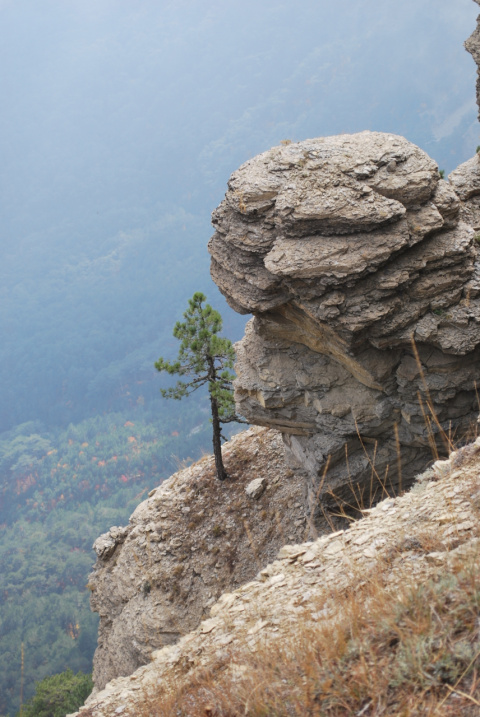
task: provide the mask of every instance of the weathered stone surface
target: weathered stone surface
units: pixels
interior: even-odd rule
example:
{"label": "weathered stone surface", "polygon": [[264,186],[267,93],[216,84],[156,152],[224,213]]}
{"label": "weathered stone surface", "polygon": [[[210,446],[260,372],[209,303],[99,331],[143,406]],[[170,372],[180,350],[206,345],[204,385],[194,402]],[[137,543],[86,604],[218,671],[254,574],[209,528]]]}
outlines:
{"label": "weathered stone surface", "polygon": [[240,412],[252,423],[280,429],[294,464],[307,470],[311,477],[310,496],[313,504],[335,500],[348,503],[369,491],[381,494],[385,480],[392,484],[411,479],[431,458],[431,434],[453,431],[460,436],[476,419],[475,381],[480,382],[480,263],[472,218],[480,195],[480,167],[476,156],[453,172],[448,183],[441,179],[435,162],[407,140],[390,134],[366,132],[305,141],[274,148],[249,161],[232,175],[225,199],[212,217],[216,232],[210,243],[213,278],[234,309],[255,315],[237,349],[236,401]]}
{"label": "weathered stone surface", "polygon": [[[298,624],[327,626],[342,617],[338,596],[340,590],[354,596],[364,583],[378,586],[382,580],[393,596],[406,581],[418,586],[431,578],[438,565],[448,566],[457,559],[467,566],[478,560],[479,540],[478,508],[480,496],[480,439],[451,455],[448,460],[436,462],[432,469],[421,475],[413,489],[403,496],[384,500],[345,530],[335,532],[312,541],[283,547],[273,561],[262,569],[249,583],[223,595],[212,605],[209,616],[191,633],[181,637],[178,643],[153,652],[151,662],[130,676],[116,679],[103,690],[91,696],[78,716],[112,717],[119,713],[131,717],[146,712],[149,700],[159,685],[170,685],[174,691],[193,683],[198,670],[211,668],[220,672],[239,669],[238,655],[245,649],[252,653],[267,646],[273,654],[277,645],[298,639]],[[362,602],[357,609],[364,610],[369,607]]]}
{"label": "weathered stone surface", "polygon": [[267,481],[263,478],[257,478],[253,480],[246,486],[245,491],[247,496],[252,499],[258,499],[262,495],[265,490],[267,486]]}
{"label": "weathered stone surface", "polygon": [[459,198],[463,201],[470,199],[473,196],[480,194],[480,165],[479,156],[477,155],[462,164],[449,175],[449,180]]}
{"label": "weathered stone surface", "polygon": [[449,180],[460,198],[462,199],[460,217],[474,228],[477,245],[478,241],[480,228],[480,154],[477,153],[476,156],[461,165],[449,175]]}
{"label": "weathered stone surface", "polygon": [[99,536],[94,543],[93,547],[98,559],[105,559],[111,556],[114,552],[117,546],[123,542],[128,532],[127,528],[114,526],[110,530],[109,532]]}
{"label": "weathered stone surface", "polygon": [[[480,118],[480,15],[477,20],[477,27],[465,43],[465,46],[467,50],[472,56],[478,68],[477,85],[477,104],[479,107],[479,120]],[[473,0],[479,5],[480,5],[480,0]]]}
{"label": "weathered stone surface", "polygon": [[[152,651],[175,642],[184,634],[195,628],[221,593],[247,582],[274,557],[284,543],[304,540],[306,533],[305,482],[301,475],[294,475],[285,461],[282,440],[277,432],[254,428],[235,437],[223,446],[224,460],[230,479],[222,483],[216,479],[212,458],[208,457],[171,477],[138,506],[126,528],[115,527],[95,541],[94,548],[98,559],[89,580],[92,609],[100,614],[98,645],[94,660],[94,680],[97,691],[117,676],[130,674],[140,666],[149,662]],[[251,499],[245,490],[253,481],[259,489]]]}

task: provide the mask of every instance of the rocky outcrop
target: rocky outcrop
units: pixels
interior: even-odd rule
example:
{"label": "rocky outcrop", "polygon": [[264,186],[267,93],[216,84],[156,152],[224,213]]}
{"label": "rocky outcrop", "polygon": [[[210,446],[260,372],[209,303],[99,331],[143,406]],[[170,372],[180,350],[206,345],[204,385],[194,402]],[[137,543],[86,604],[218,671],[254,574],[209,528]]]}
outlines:
{"label": "rocky outcrop", "polygon": [[[357,594],[365,584],[378,585],[384,582],[394,601],[397,589],[407,581],[413,585],[424,584],[440,565],[447,567],[451,561],[463,561],[467,574],[473,574],[471,565],[478,562],[479,538],[480,470],[478,441],[438,463],[420,478],[414,489],[401,497],[386,499],[348,529],[325,535],[315,541],[283,547],[274,562],[259,572],[255,580],[223,596],[211,608],[210,615],[191,633],[181,638],[177,645],[166,647],[153,653],[151,663],[130,676],[112,681],[106,689],[92,696],[78,714],[87,717],[133,716],[159,714],[157,692],[162,688],[178,694],[209,668],[222,677],[226,675],[234,682],[247,668],[243,663],[259,649],[273,655],[280,645],[291,645],[294,652],[299,624],[313,632],[320,624],[326,628],[342,618],[339,596]],[[216,714],[204,698],[195,714]],[[365,604],[359,604],[358,611],[365,611]],[[445,634],[444,640],[449,643],[452,637]]]}
{"label": "rocky outcrop", "polygon": [[[477,87],[477,104],[479,107],[479,120],[480,118],[480,14],[477,20],[477,26],[475,30],[465,43],[465,46],[467,50],[472,56],[478,68]],[[480,0],[473,0],[479,5],[480,5]]]}
{"label": "rocky outcrop", "polygon": [[[212,457],[174,475],[135,510],[128,527],[113,528],[94,543],[98,561],[90,578],[93,608],[101,617],[94,671],[96,690],[78,715],[102,717],[157,713],[157,686],[176,693],[209,668],[237,681],[246,667],[237,661],[245,653],[295,642],[297,626],[327,625],[341,619],[337,596],[356,593],[363,585],[383,580],[393,597],[401,582],[423,583],[435,568],[463,556],[478,560],[479,462],[480,438],[421,475],[413,491],[397,498],[392,495],[372,509],[364,506],[409,482],[437,450],[462,437],[475,422],[478,409],[476,383],[480,381],[480,164],[477,156],[460,166],[444,182],[434,161],[406,139],[388,134],[367,132],[284,144],[253,159],[232,175],[226,197],[212,218],[217,231],[209,243],[213,278],[235,311],[254,314],[237,349],[237,408],[251,423],[278,428],[297,472],[285,464],[278,432],[256,428],[234,438],[223,450],[229,482],[216,481]],[[339,531],[329,510],[340,505],[348,512],[352,506],[366,517]],[[480,22],[466,45],[479,67],[477,94],[480,108]],[[316,531],[314,521],[324,534],[327,521],[335,532],[298,545]]]}
{"label": "rocky outcrop", "polygon": [[221,593],[247,582],[274,557],[283,544],[305,539],[306,528],[304,479],[292,472],[285,462],[281,437],[277,432],[254,428],[236,436],[223,447],[223,458],[230,479],[224,482],[217,481],[212,457],[206,457],[196,464],[177,473],[152,492],[148,499],[137,507],[127,527],[115,527],[95,541],[97,561],[89,580],[92,609],[100,614],[98,645],[95,655],[93,676],[96,690],[102,689],[109,681],[121,675],[129,675],[141,665],[149,662],[152,651],[174,642],[197,626]]}
{"label": "rocky outcrop", "polygon": [[432,443],[440,433],[461,437],[475,421],[478,408],[474,382],[480,382],[480,269],[475,231],[469,223],[480,188],[477,158],[453,173],[451,185],[440,177],[436,163],[408,140],[391,134],[366,132],[315,139],[276,147],[247,162],[231,176],[225,199],[212,215],[216,232],[209,243],[212,276],[234,310],[255,315],[237,349],[236,401],[238,410],[252,423],[280,429],[293,461],[309,471],[312,506],[320,495],[324,506],[330,501],[357,504],[413,478],[432,457]]}
{"label": "rocky outcrop", "polygon": [[478,247],[480,239],[480,156],[478,152],[475,157],[462,164],[449,175],[449,180],[451,184],[461,201],[460,218],[474,228],[475,234],[475,242]]}

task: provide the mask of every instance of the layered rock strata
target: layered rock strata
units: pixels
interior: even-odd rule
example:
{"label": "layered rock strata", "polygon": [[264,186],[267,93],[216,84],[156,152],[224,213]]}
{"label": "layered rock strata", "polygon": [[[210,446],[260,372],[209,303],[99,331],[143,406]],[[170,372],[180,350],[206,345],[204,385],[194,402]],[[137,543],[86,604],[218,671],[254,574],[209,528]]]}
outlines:
{"label": "layered rock strata", "polygon": [[216,479],[213,460],[211,456],[177,473],[151,492],[149,498],[138,506],[126,527],[115,527],[97,539],[94,546],[98,560],[89,579],[92,609],[100,614],[98,645],[95,655],[93,676],[96,690],[102,689],[113,678],[130,674],[140,666],[149,662],[152,651],[175,642],[183,635],[196,627],[222,592],[232,589],[252,579],[259,570],[272,560],[283,544],[305,539],[304,479],[294,474],[285,462],[282,442],[279,432],[253,428],[233,438],[222,449],[229,480],[222,483]]}
{"label": "layered rock strata", "polygon": [[212,277],[235,311],[254,314],[237,349],[236,401],[239,411],[252,423],[280,429],[293,461],[310,473],[310,502],[352,504],[365,502],[410,480],[432,457],[432,443],[441,432],[460,438],[476,420],[478,408],[474,382],[480,382],[480,269],[476,233],[469,222],[480,194],[480,167],[475,157],[465,171],[459,168],[449,184],[440,177],[436,163],[408,140],[391,134],[366,132],[315,139],[276,147],[250,160],[231,176],[225,199],[212,215],[216,232],[209,244]]}

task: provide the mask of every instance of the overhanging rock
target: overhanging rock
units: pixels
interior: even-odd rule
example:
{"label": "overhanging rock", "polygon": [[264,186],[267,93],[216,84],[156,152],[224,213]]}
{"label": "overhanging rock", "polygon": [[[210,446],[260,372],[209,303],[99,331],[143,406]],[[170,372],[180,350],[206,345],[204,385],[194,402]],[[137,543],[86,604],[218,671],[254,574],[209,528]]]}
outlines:
{"label": "overhanging rock", "polygon": [[365,502],[410,481],[432,457],[432,436],[439,444],[441,429],[450,437],[462,437],[475,422],[478,411],[475,382],[480,382],[480,269],[476,233],[469,221],[475,204],[477,159],[464,172],[468,177],[451,176],[455,187],[469,185],[462,193],[441,178],[436,164],[427,154],[401,136],[364,132],[292,143],[273,148],[242,165],[230,178],[225,199],[212,215],[216,232],[209,244],[212,277],[234,310],[255,315],[237,347],[236,399],[239,411],[252,423],[280,429],[292,460],[309,472],[312,501]]}

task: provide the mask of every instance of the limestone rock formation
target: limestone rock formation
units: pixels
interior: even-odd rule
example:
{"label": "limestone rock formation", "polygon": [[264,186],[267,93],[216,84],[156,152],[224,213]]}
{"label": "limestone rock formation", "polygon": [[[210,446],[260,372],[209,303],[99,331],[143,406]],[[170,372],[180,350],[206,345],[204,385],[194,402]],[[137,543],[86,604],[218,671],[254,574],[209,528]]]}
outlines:
{"label": "limestone rock formation", "polygon": [[[477,89],[477,104],[479,107],[479,119],[480,117],[480,14],[477,20],[477,26],[475,30],[465,43],[465,46],[467,50],[472,56],[478,68]],[[480,0],[473,0],[479,5],[480,5]]]}
{"label": "limestone rock formation", "polygon": [[477,246],[480,238],[479,232],[480,230],[480,155],[478,152],[476,156],[462,164],[449,175],[449,180],[461,200],[461,208],[460,213],[461,219],[472,226],[475,232],[475,241]]}
{"label": "limestone rock formation", "polygon": [[394,598],[398,585],[408,579],[413,585],[425,583],[439,566],[447,567],[452,560],[463,560],[467,573],[472,573],[471,565],[478,562],[480,487],[480,438],[475,443],[441,461],[420,477],[414,489],[401,497],[386,499],[345,530],[339,531],[302,544],[286,546],[280,550],[276,560],[259,572],[256,579],[234,591],[225,594],[211,607],[210,616],[191,633],[182,637],[178,643],[152,653],[152,662],[131,675],[112,681],[105,690],[91,696],[78,714],[84,717],[129,717],[157,713],[155,694],[163,686],[179,693],[182,688],[194,683],[201,670],[215,669],[217,674],[236,680],[241,672],[243,653],[253,655],[258,648],[274,654],[278,646],[298,643],[298,625],[327,627],[341,618],[338,594],[355,594],[366,583],[377,585],[383,580]]}
{"label": "limestone rock formation", "polygon": [[[281,437],[277,432],[254,428],[236,436],[223,447],[223,457],[230,479],[223,483],[217,480],[211,456],[177,473],[150,494],[149,498],[137,507],[127,527],[113,528],[95,541],[97,561],[89,580],[92,609],[100,614],[98,645],[94,660],[94,681],[96,690],[102,689],[112,678],[130,674],[141,665],[148,663],[153,650],[175,642],[184,634],[195,628],[221,593],[247,582],[274,557],[283,544],[305,539],[304,482],[301,476],[294,475],[285,462]],[[263,490],[247,493],[246,488],[254,480]]]}
{"label": "limestone rock formation", "polygon": [[476,420],[475,380],[480,383],[480,267],[475,232],[469,222],[480,197],[480,174],[476,157],[453,174],[451,185],[440,177],[436,163],[408,140],[391,134],[366,132],[315,139],[276,147],[245,163],[230,179],[226,196],[212,216],[216,232],[209,244],[212,276],[234,310],[255,315],[237,349],[237,408],[251,423],[280,429],[293,461],[310,472],[312,505],[320,493],[324,505],[329,501],[370,501],[373,492],[410,480],[431,458],[433,434],[463,435]]}

